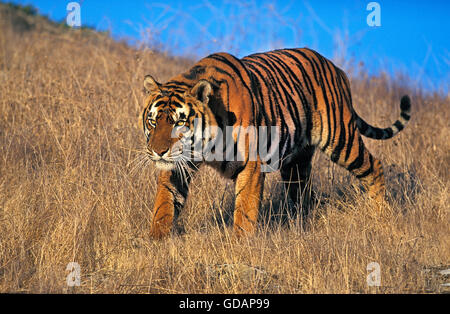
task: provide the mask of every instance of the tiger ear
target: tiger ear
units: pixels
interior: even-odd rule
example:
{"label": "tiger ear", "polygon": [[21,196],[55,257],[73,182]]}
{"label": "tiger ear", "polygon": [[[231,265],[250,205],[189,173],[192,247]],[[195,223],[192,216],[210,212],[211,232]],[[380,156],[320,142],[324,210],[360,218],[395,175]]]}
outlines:
{"label": "tiger ear", "polygon": [[144,92],[149,94],[159,90],[160,86],[160,82],[159,84],[151,75],[146,75],[144,79],[143,85],[144,87]]}
{"label": "tiger ear", "polygon": [[192,88],[190,92],[192,96],[193,96],[200,101],[205,104],[208,104],[209,100],[209,97],[212,91],[212,87],[210,83],[206,80],[202,79]]}

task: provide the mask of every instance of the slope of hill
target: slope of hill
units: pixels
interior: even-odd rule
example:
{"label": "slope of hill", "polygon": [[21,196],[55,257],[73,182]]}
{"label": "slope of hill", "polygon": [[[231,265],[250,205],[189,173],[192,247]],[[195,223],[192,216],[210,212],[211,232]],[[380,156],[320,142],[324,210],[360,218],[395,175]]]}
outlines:
{"label": "slope of hill", "polygon": [[[354,293],[444,292],[443,279],[435,271],[450,266],[449,203],[450,99],[447,95],[427,95],[407,89],[398,78],[361,76],[352,79],[355,108],[367,121],[380,126],[387,126],[397,117],[400,95],[410,93],[413,100],[412,123],[392,141],[378,142],[366,140],[372,151],[385,163],[389,203],[381,217],[375,214],[373,206],[365,197],[355,179],[318,154],[314,157],[312,186],[322,198],[307,221],[288,217],[288,207],[278,174],[271,174],[265,188],[259,232],[254,237],[238,240],[231,236],[229,225],[233,204],[233,186],[210,169],[202,169],[194,180],[187,206],[178,219],[182,233],[161,241],[152,241],[148,235],[157,175],[151,164],[144,167],[136,161],[145,143],[140,121],[143,97],[141,84],[144,75],[150,73],[163,81],[189,67],[192,61],[174,58],[146,49],[135,49],[89,29],[71,29],[50,21],[31,10],[0,4],[0,292],[73,293]],[[381,287],[367,285],[368,265],[373,262],[380,266]],[[70,287],[67,283],[69,262],[80,264],[80,286]]]}

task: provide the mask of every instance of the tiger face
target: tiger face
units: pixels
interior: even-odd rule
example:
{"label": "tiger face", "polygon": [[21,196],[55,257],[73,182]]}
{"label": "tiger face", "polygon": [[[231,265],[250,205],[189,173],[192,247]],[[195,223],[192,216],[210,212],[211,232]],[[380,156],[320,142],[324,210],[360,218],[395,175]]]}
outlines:
{"label": "tiger face", "polygon": [[165,86],[155,81],[149,74],[144,80],[144,90],[148,95],[145,100],[146,106],[143,115],[143,126],[147,141],[147,154],[160,170],[171,170],[176,168],[178,164],[186,164],[187,160],[193,157],[194,149],[193,150],[194,143],[193,136],[196,131],[196,125],[195,120],[207,114],[207,106],[211,90],[211,85],[205,80],[200,81],[192,88],[187,87],[185,88]]}

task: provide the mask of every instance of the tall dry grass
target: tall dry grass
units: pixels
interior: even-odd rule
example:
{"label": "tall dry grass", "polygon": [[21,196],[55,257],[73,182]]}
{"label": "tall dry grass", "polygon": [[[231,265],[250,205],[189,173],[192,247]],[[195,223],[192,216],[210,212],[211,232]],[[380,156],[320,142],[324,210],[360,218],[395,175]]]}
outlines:
{"label": "tall dry grass", "polygon": [[[233,186],[210,169],[201,169],[194,179],[186,208],[179,217],[179,224],[185,231],[161,241],[150,240],[148,235],[156,184],[156,171],[152,166],[135,169],[137,153],[145,144],[141,125],[142,96],[141,80],[148,72],[163,81],[189,67],[193,61],[172,58],[145,49],[136,50],[108,38],[79,30],[49,31],[38,25],[26,30],[14,28],[8,19],[1,18],[0,38],[0,292],[65,293],[369,293],[442,292],[441,280],[431,270],[450,266],[449,207],[449,173],[450,101],[448,95],[413,93],[413,117],[409,126],[395,139],[382,142],[365,140],[371,151],[384,162],[389,203],[379,217],[353,177],[318,154],[314,157],[312,186],[321,200],[307,220],[290,217],[279,174],[270,174],[265,187],[259,230],[255,236],[238,240],[232,237],[230,227],[233,205]],[[355,108],[368,122],[386,127],[397,117],[400,95],[410,91],[397,80],[387,76],[371,77],[363,76],[351,80]],[[81,266],[81,287],[68,287],[66,265],[75,261]],[[381,287],[368,287],[366,280],[370,261],[379,263],[381,271]]]}

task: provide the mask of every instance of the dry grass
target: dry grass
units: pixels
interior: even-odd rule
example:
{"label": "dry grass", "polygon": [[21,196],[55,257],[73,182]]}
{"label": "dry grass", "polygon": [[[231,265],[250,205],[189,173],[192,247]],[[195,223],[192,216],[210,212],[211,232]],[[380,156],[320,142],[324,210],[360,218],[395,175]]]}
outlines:
{"label": "dry grass", "polygon": [[[442,287],[424,270],[450,266],[449,205],[450,127],[449,96],[413,94],[413,118],[406,130],[393,140],[382,142],[366,140],[372,152],[384,162],[387,181],[389,203],[382,217],[377,216],[354,178],[318,154],[314,157],[313,186],[322,200],[308,220],[286,219],[286,202],[278,174],[271,174],[267,180],[259,232],[253,237],[237,240],[232,237],[229,218],[233,205],[232,185],[207,168],[201,170],[194,180],[187,206],[179,219],[186,232],[161,241],[150,240],[148,236],[156,183],[156,172],[151,166],[133,171],[134,160],[145,142],[140,121],[142,95],[141,80],[148,72],[163,80],[188,68],[191,61],[175,59],[146,50],[135,50],[107,38],[76,30],[52,33],[37,27],[31,30],[14,30],[8,20],[1,18],[0,31],[0,292],[66,293],[369,293],[442,292]],[[406,91],[395,79],[383,77],[352,79],[355,108],[366,120],[385,127],[397,117],[400,96]],[[70,288],[66,285],[66,265],[73,260],[81,265],[81,286]],[[375,261],[381,266],[381,287],[367,287],[367,264]],[[215,265],[232,265],[224,270]]]}

